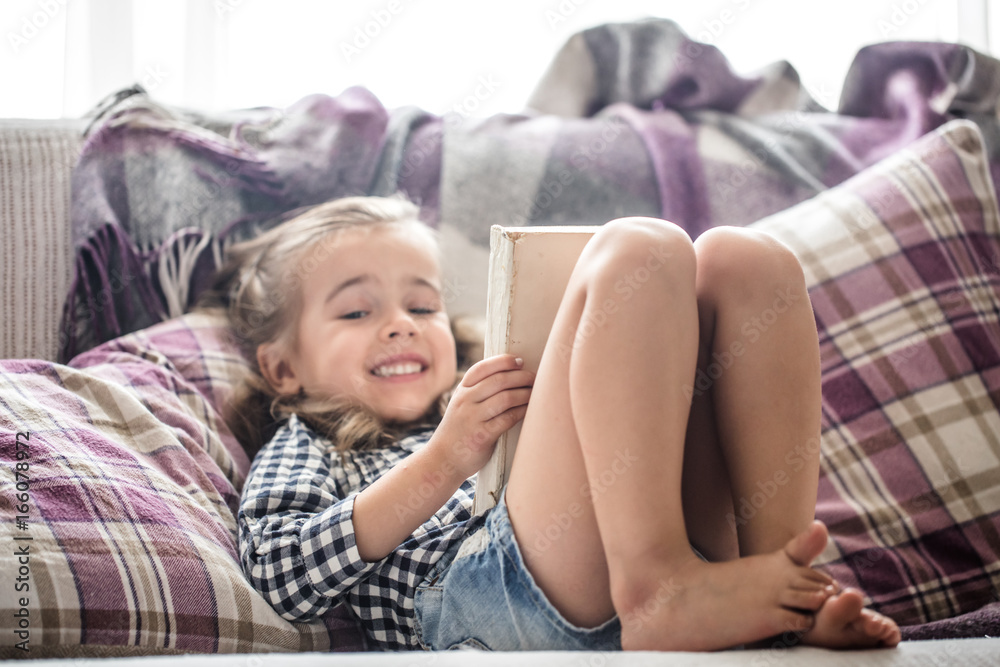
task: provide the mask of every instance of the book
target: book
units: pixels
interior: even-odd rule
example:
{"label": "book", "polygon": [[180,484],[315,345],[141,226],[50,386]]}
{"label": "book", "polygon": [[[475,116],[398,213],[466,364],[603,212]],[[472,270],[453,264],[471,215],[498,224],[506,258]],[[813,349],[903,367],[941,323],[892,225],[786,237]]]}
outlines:
{"label": "book", "polygon": [[[584,247],[599,227],[595,226],[561,226],[507,227],[492,225],[490,242],[484,358],[506,353],[515,354],[524,359],[524,369],[537,372],[549,334],[571,274]],[[479,515],[496,505],[510,472],[521,427],[521,421],[499,437],[491,458],[478,473],[473,513]]]}

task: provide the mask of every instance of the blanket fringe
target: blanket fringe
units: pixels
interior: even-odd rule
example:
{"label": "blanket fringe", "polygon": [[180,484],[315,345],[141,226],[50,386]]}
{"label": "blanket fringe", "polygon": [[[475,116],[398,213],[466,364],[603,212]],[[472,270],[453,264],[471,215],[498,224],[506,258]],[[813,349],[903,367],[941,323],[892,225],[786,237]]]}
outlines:
{"label": "blanket fringe", "polygon": [[163,319],[164,309],[147,276],[140,253],[124,231],[112,224],[106,222],[79,246],[76,258],[74,274],[63,310],[57,359],[61,363],[66,363],[79,353],[105,341],[128,332],[123,329],[124,322],[151,324]]}
{"label": "blanket fringe", "polygon": [[191,287],[194,281],[193,276],[202,253],[207,249],[211,250],[214,267],[222,266],[222,248],[218,239],[195,228],[185,228],[175,233],[163,244],[156,269],[159,286],[165,300],[167,311],[164,319],[178,317],[186,312],[188,307]]}

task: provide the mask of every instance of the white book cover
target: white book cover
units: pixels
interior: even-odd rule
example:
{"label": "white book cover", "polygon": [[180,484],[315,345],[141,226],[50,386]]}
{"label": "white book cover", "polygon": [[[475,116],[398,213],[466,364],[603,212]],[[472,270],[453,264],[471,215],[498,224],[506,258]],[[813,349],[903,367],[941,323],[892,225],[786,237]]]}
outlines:
{"label": "white book cover", "polygon": [[[562,226],[506,227],[494,224],[491,228],[484,357],[507,353],[523,357],[525,369],[537,372],[545,345],[572,271],[584,247],[599,227],[593,226]],[[521,426],[521,422],[500,436],[491,458],[478,474],[473,511],[477,516],[497,504],[502,489],[508,478]]]}

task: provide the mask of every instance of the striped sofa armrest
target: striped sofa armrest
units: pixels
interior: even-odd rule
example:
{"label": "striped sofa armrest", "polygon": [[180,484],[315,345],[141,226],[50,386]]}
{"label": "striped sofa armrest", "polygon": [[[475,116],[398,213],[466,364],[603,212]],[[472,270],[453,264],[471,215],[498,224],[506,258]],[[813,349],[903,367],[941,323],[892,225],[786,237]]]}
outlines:
{"label": "striped sofa armrest", "polygon": [[0,358],[26,358],[55,359],[58,346],[59,319],[71,278],[73,257],[69,219],[70,209],[70,173],[81,146],[85,121],[74,119],[42,120],[0,119],[0,287]]}

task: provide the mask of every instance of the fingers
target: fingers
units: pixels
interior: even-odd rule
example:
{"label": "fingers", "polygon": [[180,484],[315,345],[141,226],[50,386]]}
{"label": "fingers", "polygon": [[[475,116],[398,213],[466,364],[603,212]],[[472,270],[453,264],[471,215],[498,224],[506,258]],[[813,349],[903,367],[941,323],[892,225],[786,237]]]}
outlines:
{"label": "fingers", "polygon": [[449,413],[457,422],[459,431],[469,433],[486,426],[485,432],[498,436],[522,419],[526,413],[526,408],[534,381],[535,373],[523,369],[523,364],[515,355],[503,354],[487,358],[473,365],[466,373],[449,405]]}
{"label": "fingers", "polygon": [[520,365],[517,362],[518,357],[511,354],[502,354],[486,358],[476,363],[466,372],[462,382],[463,385],[469,387],[475,386],[491,375],[502,371],[513,370],[518,370],[523,367],[523,361]]}
{"label": "fingers", "polygon": [[478,436],[487,435],[490,450],[501,435],[507,431],[524,418],[527,410],[527,405],[518,405],[484,420],[480,429],[474,439],[478,444],[479,448],[487,441]]}
{"label": "fingers", "polygon": [[527,410],[527,405],[519,405],[502,413],[490,421],[491,425],[495,425],[498,435],[508,430],[524,418]]}
{"label": "fingers", "polygon": [[483,405],[492,420],[504,415],[506,413],[515,408],[523,408],[525,411],[531,395],[531,389],[511,389],[497,394],[484,401]]}
{"label": "fingers", "polygon": [[[472,388],[483,383],[491,377],[495,377],[492,393],[511,387],[524,386],[530,386],[534,383],[535,372],[523,370],[523,362],[518,364],[516,355],[502,354],[482,360],[473,365],[466,373],[461,383],[465,387]],[[481,396],[476,400],[483,400],[487,396]]]}
{"label": "fingers", "polygon": [[483,410],[480,419],[487,432],[497,438],[524,418],[526,414],[528,401],[530,397],[530,389],[515,389],[498,393],[477,406]]}

